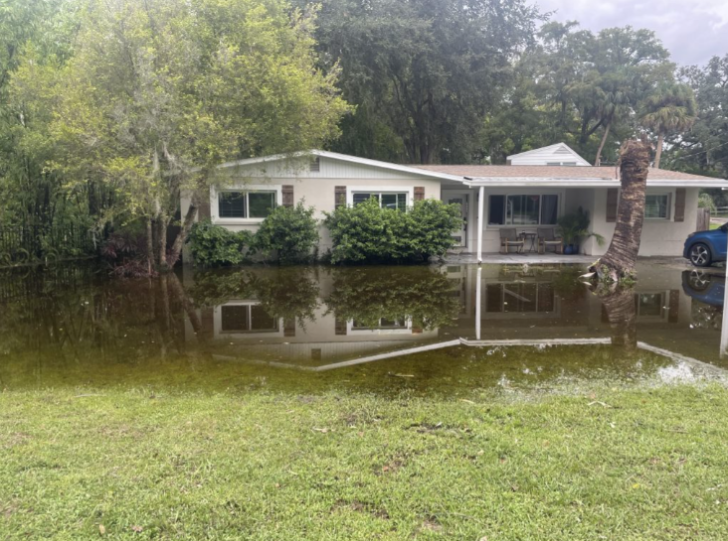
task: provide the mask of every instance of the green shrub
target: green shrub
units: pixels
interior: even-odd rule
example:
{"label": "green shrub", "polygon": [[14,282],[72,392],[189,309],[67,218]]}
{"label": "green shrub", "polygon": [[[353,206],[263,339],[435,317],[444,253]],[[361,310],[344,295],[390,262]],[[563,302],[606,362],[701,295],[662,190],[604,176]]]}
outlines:
{"label": "green shrub", "polygon": [[427,261],[430,256],[442,256],[455,242],[452,233],[461,227],[462,219],[458,205],[448,205],[436,200],[427,200],[418,202],[406,212],[380,208],[379,203],[373,198],[354,207],[341,207],[329,214],[324,222],[330,232],[333,243],[331,263],[402,263]]}
{"label": "green shrub", "polygon": [[251,245],[252,234],[246,231],[232,232],[220,226],[214,225],[208,221],[204,221],[194,224],[190,234],[189,241],[192,254],[196,264],[205,267],[213,267],[239,264],[243,261],[245,247]]}
{"label": "green shrub", "polygon": [[313,218],[314,208],[306,209],[301,202],[294,207],[286,207],[280,206],[274,209],[269,216],[265,218],[259,229],[255,234],[252,245],[252,253],[260,255],[267,260],[282,263],[293,263],[308,260],[312,257],[312,253],[319,240],[318,226],[317,221]]}

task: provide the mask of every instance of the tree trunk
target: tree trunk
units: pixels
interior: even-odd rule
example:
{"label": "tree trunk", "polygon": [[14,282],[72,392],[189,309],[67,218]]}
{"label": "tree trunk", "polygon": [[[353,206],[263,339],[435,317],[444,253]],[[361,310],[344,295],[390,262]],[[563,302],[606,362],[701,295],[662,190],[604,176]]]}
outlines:
{"label": "tree trunk", "polygon": [[597,152],[595,161],[594,166],[601,166],[601,155],[607,139],[610,131],[611,121],[606,127]]}
{"label": "tree trunk", "polygon": [[618,286],[609,291],[599,295],[606,312],[611,328],[611,337],[614,355],[616,359],[622,359],[637,351],[636,311],[634,290]]}
{"label": "tree trunk", "polygon": [[650,159],[651,147],[649,143],[631,140],[624,143],[620,152],[620,169],[621,195],[618,206],[617,221],[613,237],[607,253],[592,266],[591,270],[596,271],[600,280],[616,281],[635,278],[635,264],[639,250],[644,217],[646,182]]}
{"label": "tree trunk", "polygon": [[195,198],[193,198],[183,223],[182,227],[175,240],[171,249],[167,262],[169,268],[172,269],[179,259],[181,252],[188,237],[197,215],[198,208],[198,204]]}
{"label": "tree trunk", "polygon": [[654,168],[659,168],[660,166],[661,157],[664,141],[664,136],[661,132],[658,136],[658,140],[654,162]]}
{"label": "tree trunk", "polygon": [[153,230],[152,218],[147,218],[146,229],[147,243],[146,250],[147,248],[148,271],[150,277],[153,273],[154,263],[154,253]]}
{"label": "tree trunk", "polygon": [[168,268],[166,253],[167,231],[168,222],[165,213],[160,213],[156,221],[157,231],[156,239],[157,241],[157,255],[158,257],[157,264],[159,271],[166,272]]}

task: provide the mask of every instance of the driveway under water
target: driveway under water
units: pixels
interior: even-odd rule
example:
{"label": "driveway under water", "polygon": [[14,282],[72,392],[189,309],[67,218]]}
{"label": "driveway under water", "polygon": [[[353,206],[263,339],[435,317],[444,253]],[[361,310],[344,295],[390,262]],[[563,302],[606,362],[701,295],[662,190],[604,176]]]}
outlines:
{"label": "driveway under water", "polygon": [[245,268],[205,271],[185,268],[177,274],[152,280],[111,280],[95,269],[61,267],[45,271],[5,274],[0,281],[0,387],[9,389],[66,386],[113,386],[242,391],[265,386],[306,393],[333,386],[356,391],[466,394],[474,389],[532,389],[552,391],[597,381],[618,385],[645,385],[709,379],[728,380],[728,358],[721,354],[728,340],[723,324],[724,276],[642,263],[634,289],[599,294],[578,280],[585,267],[577,265],[455,265],[439,267],[331,267]]}

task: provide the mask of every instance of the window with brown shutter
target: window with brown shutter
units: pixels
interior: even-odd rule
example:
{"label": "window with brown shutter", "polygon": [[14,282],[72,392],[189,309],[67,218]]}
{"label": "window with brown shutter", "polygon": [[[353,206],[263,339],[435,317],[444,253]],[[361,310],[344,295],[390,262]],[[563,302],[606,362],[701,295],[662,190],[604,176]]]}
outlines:
{"label": "window with brown shutter", "polygon": [[675,201],[674,222],[684,222],[685,218],[686,192],[686,188],[677,188],[675,195]]}
{"label": "window with brown shutter", "polygon": [[346,206],[346,186],[335,186],[335,208],[340,208],[338,207]]}
{"label": "window with brown shutter", "polygon": [[414,201],[420,201],[424,200],[425,196],[425,188],[423,187],[415,187],[414,190]]}
{"label": "window with brown shutter", "polygon": [[282,188],[282,205],[285,207],[294,207],[294,186],[290,185],[283,185]]}
{"label": "window with brown shutter", "polygon": [[607,190],[606,209],[606,222],[613,223],[617,221],[617,213],[619,194],[619,190],[616,188],[610,188]]}

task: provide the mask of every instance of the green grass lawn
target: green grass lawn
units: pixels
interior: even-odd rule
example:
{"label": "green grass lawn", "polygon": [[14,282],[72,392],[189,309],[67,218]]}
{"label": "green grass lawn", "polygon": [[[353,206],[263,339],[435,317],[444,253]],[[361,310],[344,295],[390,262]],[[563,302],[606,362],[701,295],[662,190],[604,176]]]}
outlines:
{"label": "green grass lawn", "polygon": [[111,388],[0,392],[0,539],[146,539],[293,540],[410,539],[505,540],[728,539],[728,390],[715,384],[702,388],[686,386],[640,390],[610,389],[586,395],[510,397],[506,394],[475,393],[472,400],[403,394],[386,397],[329,390],[319,394],[243,390],[218,393],[155,394],[146,387],[136,391]]}

